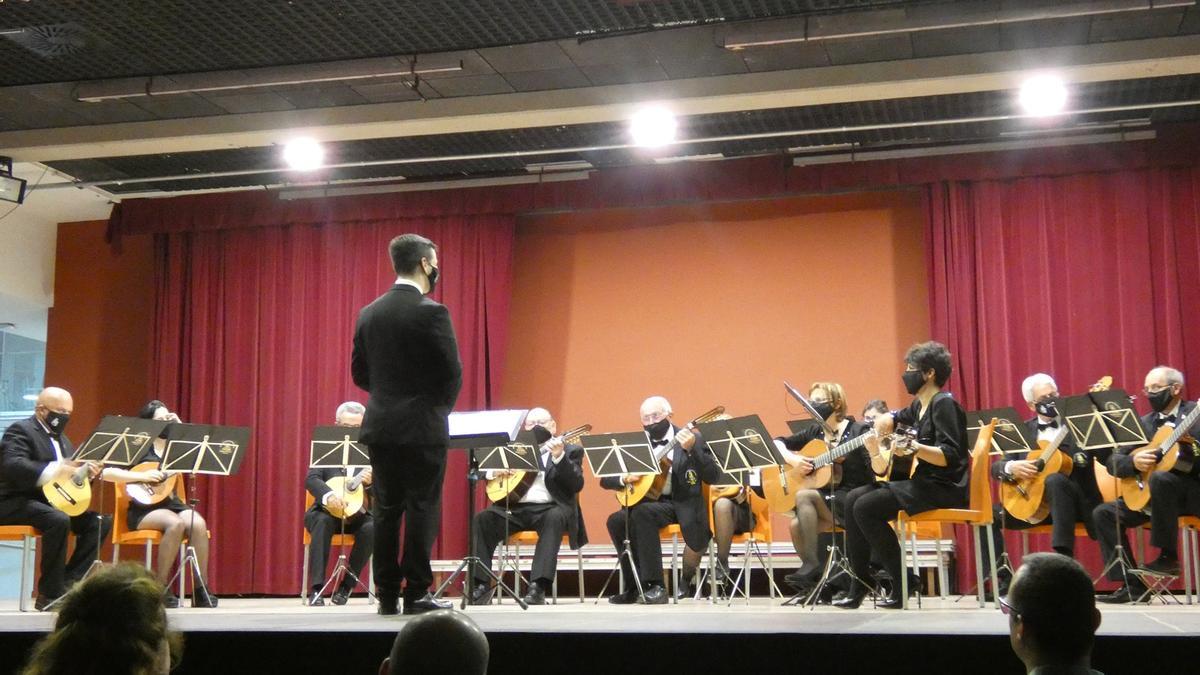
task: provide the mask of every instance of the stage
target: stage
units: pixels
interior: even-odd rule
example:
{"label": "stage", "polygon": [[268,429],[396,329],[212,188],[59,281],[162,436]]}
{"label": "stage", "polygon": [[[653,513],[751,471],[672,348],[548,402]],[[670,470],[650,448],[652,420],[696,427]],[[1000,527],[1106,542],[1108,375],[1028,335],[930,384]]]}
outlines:
{"label": "stage", "polygon": [[[512,604],[468,608],[469,613],[490,637],[493,673],[588,672],[624,666],[651,673],[670,669],[745,672],[749,669],[830,667],[842,673],[871,672],[1015,673],[1021,669],[1008,644],[1006,617],[990,606],[980,610],[973,597],[954,601],[925,597],[922,608],[899,611],[785,607],[764,598],[718,605],[689,600],[676,605],[650,607],[581,603],[576,599],[523,611]],[[187,651],[179,673],[218,672],[373,672],[405,617],[381,617],[360,597],[343,607],[305,608],[298,599],[223,599],[217,610],[170,609],[171,625],[187,635]],[[1200,635],[1200,608],[1156,605],[1104,607],[1097,648],[1097,667],[1107,673],[1146,672],[1157,666],[1179,673],[1194,657],[1194,639]],[[55,619],[49,614],[20,613],[8,602],[0,613],[0,642],[6,655],[21,654]],[[1137,662],[1122,663],[1133,648],[1139,656]],[[11,658],[3,659],[5,669],[16,667]]]}

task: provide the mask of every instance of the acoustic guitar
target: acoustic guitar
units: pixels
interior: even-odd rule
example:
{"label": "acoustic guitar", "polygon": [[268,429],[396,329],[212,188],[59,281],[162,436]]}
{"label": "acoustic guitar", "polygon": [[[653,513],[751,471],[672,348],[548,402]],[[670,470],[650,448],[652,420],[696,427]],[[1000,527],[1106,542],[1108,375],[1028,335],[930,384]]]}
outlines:
{"label": "acoustic guitar", "polygon": [[[518,503],[528,492],[536,478],[537,472],[517,470],[506,476],[497,476],[487,481],[486,492],[489,499],[494,503],[510,508]],[[571,442],[592,430],[590,423],[572,429],[557,437],[565,443]],[[539,453],[544,451],[545,446],[555,439],[551,439],[539,448]]]}
{"label": "acoustic guitar", "polygon": [[43,494],[50,505],[70,516],[77,516],[85,512],[89,507],[92,494],[89,472],[89,467],[86,463],[79,467],[66,479],[56,478],[42,486]]}
{"label": "acoustic guitar", "polygon": [[875,436],[875,430],[871,430],[830,449],[822,439],[815,439],[809,442],[796,453],[809,459],[813,465],[813,470],[807,475],[800,475],[800,467],[779,466],[766,468],[761,471],[761,477],[764,496],[773,512],[784,513],[791,511],[795,506],[795,493],[807,489],[816,489],[824,487],[830,483],[833,477],[833,465],[837,461],[862,447],[868,438]]}
{"label": "acoustic guitar", "polygon": [[343,508],[336,508],[329,505],[323,505],[324,509],[333,516],[340,519],[346,519],[361,511],[365,502],[365,490],[363,483],[367,472],[364,470],[349,479],[345,476],[335,476],[327,480],[326,484],[343,502]]}
{"label": "acoustic guitar", "polygon": [[[1071,458],[1058,450],[1069,434],[1069,429],[1065,422],[1050,441],[1038,441],[1039,449],[1031,450],[1025,460],[1033,462],[1038,473],[1033,478],[1019,481],[1003,481],[1000,485],[1000,497],[1005,510],[1015,518],[1031,523],[1043,522],[1050,513],[1050,504],[1045,501],[1045,483],[1049,476],[1059,473],[1070,475],[1074,466]],[[1112,377],[1105,376],[1089,388],[1089,392],[1107,391],[1111,386]]]}
{"label": "acoustic guitar", "polygon": [[[129,482],[125,484],[125,490],[130,499],[145,506],[151,506],[159,503],[169,498],[175,491],[179,472],[170,471],[164,480],[156,483],[138,482]],[[135,472],[145,472],[159,470],[159,462],[150,461],[141,463],[130,469]]]}
{"label": "acoustic guitar", "polygon": [[[671,465],[671,458],[678,444],[675,438],[671,438],[662,457],[659,461],[659,473],[637,476],[634,482],[617,492],[616,497],[621,505],[628,508],[638,503],[645,498],[656,499],[661,496],[663,488],[670,475]],[[699,424],[712,421],[724,413],[724,406],[717,406],[689,422],[684,428],[692,430]]]}
{"label": "acoustic guitar", "polygon": [[1155,456],[1157,462],[1151,469],[1120,480],[1120,494],[1129,508],[1138,511],[1144,510],[1151,500],[1150,475],[1155,472],[1176,470],[1182,472],[1191,472],[1195,459],[1190,452],[1183,452],[1181,441],[1200,416],[1200,405],[1196,406],[1192,411],[1179,420],[1174,428],[1164,426],[1158,429],[1149,445],[1134,450],[1131,455],[1135,456],[1150,453]]}

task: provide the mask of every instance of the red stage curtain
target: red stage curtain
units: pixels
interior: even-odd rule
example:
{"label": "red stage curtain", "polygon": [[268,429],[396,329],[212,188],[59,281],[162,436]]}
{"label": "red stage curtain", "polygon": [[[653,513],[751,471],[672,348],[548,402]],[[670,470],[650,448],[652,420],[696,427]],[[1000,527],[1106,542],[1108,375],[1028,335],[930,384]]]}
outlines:
{"label": "red stage curtain", "polygon": [[[932,335],[949,346],[956,366],[949,387],[968,410],[1013,404],[1021,414],[1031,414],[1019,393],[1022,379],[1033,372],[1051,372],[1064,394],[1083,392],[1104,374],[1114,376],[1114,386],[1138,394],[1148,369],[1164,363],[1181,369],[1192,384],[1189,398],[1197,395],[1200,378],[1200,334],[1194,314],[1200,306],[1200,167],[1147,169],[1013,180],[937,183],[928,188],[928,255]],[[1078,542],[1077,554],[1093,572],[1101,568],[1096,544]],[[1008,549],[1019,557],[1019,535],[1011,535]],[[974,572],[963,565],[959,579],[969,584]],[[1037,550],[1049,550],[1048,538],[1040,538]],[[1148,411],[1144,401],[1137,400],[1140,414]],[[959,546],[969,546],[968,537],[959,536]]]}
{"label": "red stage curtain", "polygon": [[[386,250],[389,239],[407,231],[418,231],[438,243],[442,275],[435,297],[449,306],[464,364],[464,385],[457,407],[462,410],[487,408],[499,386],[508,327],[514,229],[513,217],[488,215],[415,220],[347,221],[325,226],[300,225],[159,234],[158,239],[154,393],[188,421],[250,426],[254,431],[248,457],[234,478],[199,478],[200,511],[208,518],[214,537],[212,578],[219,594],[288,594],[298,590],[302,558],[301,532],[309,432],[317,424],[331,424],[336,407],[345,400],[365,401],[365,394],[352,385],[349,369],[351,339],[358,309],[386,290],[395,281]],[[460,451],[452,451],[444,494],[443,523],[435,558],[460,558],[466,547],[465,461]]]}

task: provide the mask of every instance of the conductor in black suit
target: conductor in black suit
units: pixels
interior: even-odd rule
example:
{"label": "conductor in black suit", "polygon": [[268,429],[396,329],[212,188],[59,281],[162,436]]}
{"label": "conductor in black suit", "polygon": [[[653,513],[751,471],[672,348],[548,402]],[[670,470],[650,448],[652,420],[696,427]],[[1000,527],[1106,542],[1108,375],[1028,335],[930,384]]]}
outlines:
{"label": "conductor in black suit", "polygon": [[[38,394],[33,417],[10,424],[0,443],[0,525],[29,525],[40,531],[42,539],[41,572],[35,606],[39,611],[60,596],[87,571],[95,555],[98,542],[108,535],[111,527],[111,517],[100,518],[91,510],[73,518],[49,505],[40,487],[55,479],[69,480],[79,465],[69,460],[75,449],[63,433],[73,410],[73,399],[68,391],[51,386]],[[66,556],[69,532],[76,534],[76,547],[69,561]],[[90,462],[91,478],[99,476],[101,466]]]}
{"label": "conductor in black suit", "polygon": [[[405,615],[451,607],[449,603],[437,601],[428,590],[433,580],[430,557],[440,523],[442,487],[449,439],[447,418],[462,386],[462,367],[448,309],[427,297],[440,278],[436,245],[420,235],[404,234],[390,241],[389,252],[398,279],[392,288],[360,311],[355,333],[351,365],[354,383],[370,394],[359,440],[368,446],[373,473],[375,522],[374,567],[381,614],[397,614],[402,579]],[[402,560],[397,561],[400,550],[399,530],[402,517],[406,520]]]}

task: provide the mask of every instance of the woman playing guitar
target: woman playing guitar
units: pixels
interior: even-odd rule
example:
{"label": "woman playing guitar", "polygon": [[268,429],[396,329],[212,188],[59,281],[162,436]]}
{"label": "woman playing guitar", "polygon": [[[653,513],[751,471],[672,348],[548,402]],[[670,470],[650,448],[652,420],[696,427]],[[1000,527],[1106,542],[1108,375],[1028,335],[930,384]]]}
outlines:
{"label": "woman playing guitar", "polygon": [[[176,497],[172,489],[161,501],[145,504],[135,499],[130,500],[127,516],[128,529],[143,529],[156,530],[163,533],[158,552],[155,574],[160,583],[168,583],[182,542],[185,537],[195,549],[201,573],[207,580],[209,541],[206,521]],[[127,477],[113,476],[113,480],[135,483],[156,484],[178,479],[156,468],[166,444],[165,436],[155,440],[155,447],[133,471],[121,473],[133,474]],[[180,422],[179,417],[158,400],[152,400],[144,405],[137,415],[142,418]],[[217,599],[195,584],[192,607],[217,607]],[[168,590],[163,598],[167,607],[179,607],[179,599]]]}
{"label": "woman playing guitar", "polygon": [[887,455],[909,454],[916,465],[911,478],[864,486],[849,492],[846,501],[847,551],[854,577],[850,590],[834,600],[834,606],[857,609],[865,596],[870,573],[869,562],[873,556],[893,579],[892,590],[878,603],[881,608],[901,608],[903,599],[900,595],[901,553],[896,535],[889,523],[902,510],[911,515],[938,508],[964,507],[968,502],[969,458],[966,437],[966,422],[964,410],[951,396],[941,390],[951,373],[950,352],[938,342],[926,342],[912,346],[905,356],[906,369],[902,376],[907,391],[915,397],[910,407],[876,418],[875,429],[879,436],[891,436],[896,424],[915,427],[915,441],[897,444],[890,453],[881,452],[879,437],[868,437],[865,443],[876,475],[884,475],[890,468]]}

